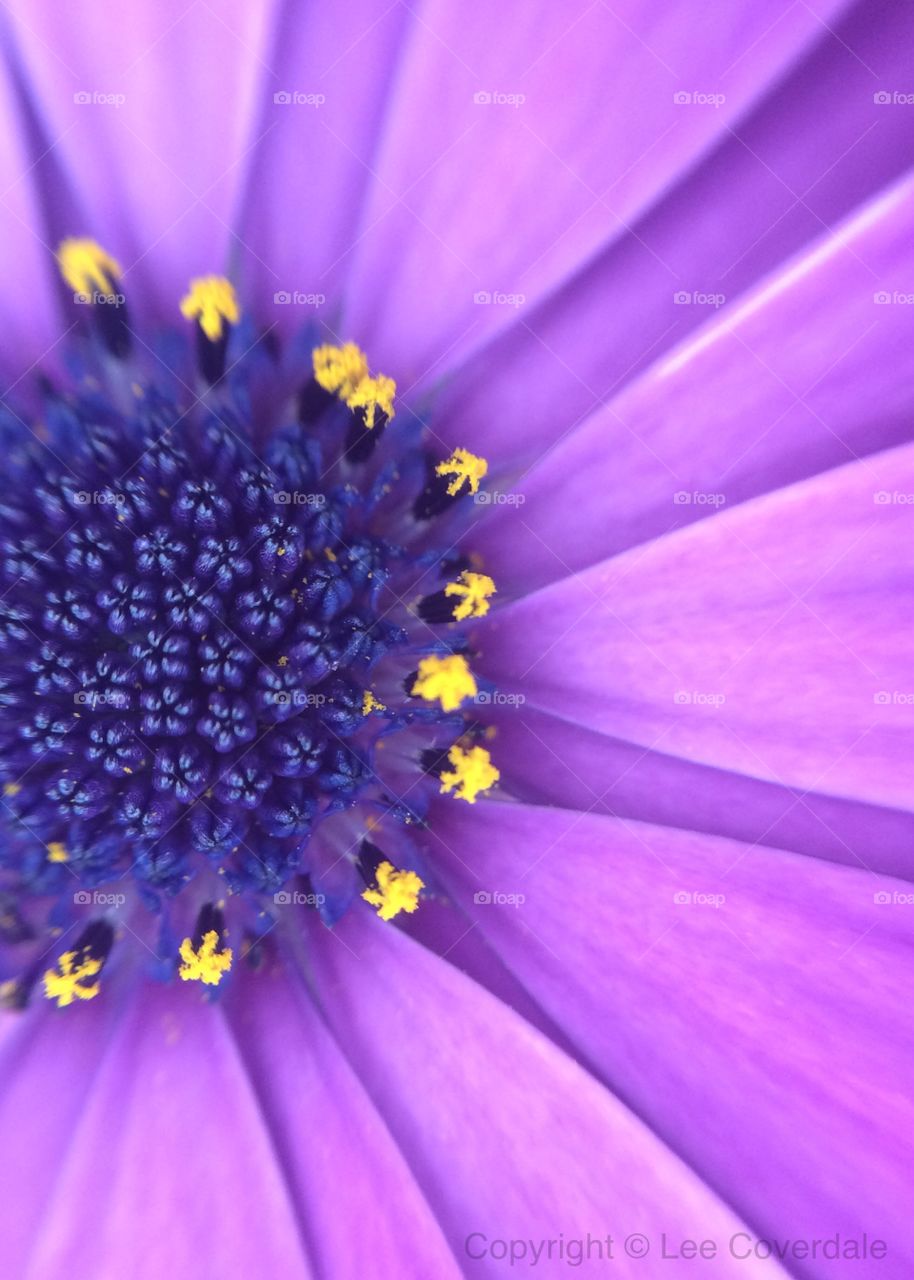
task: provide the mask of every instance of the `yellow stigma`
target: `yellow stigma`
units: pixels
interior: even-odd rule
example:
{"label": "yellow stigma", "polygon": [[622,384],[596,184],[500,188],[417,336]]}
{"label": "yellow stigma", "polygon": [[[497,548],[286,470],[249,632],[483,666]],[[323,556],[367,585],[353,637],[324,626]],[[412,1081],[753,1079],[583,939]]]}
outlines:
{"label": "yellow stigma", "polygon": [[391,378],[381,374],[363,378],[351,394],[346,397],[346,403],[351,410],[362,409],[364,413],[364,426],[370,430],[374,428],[378,410],[389,420],[393,417],[393,400],[396,389],[396,382]]}
{"label": "yellow stigma", "polygon": [[180,947],[181,964],[179,968],[179,974],[182,980],[195,980],[210,985],[218,985],[225,973],[231,969],[233,954],[231,948],[219,948],[220,939],[216,930],[211,930],[203,936],[199,949],[195,950],[191,938],[185,938]]}
{"label": "yellow stigma", "polygon": [[203,332],[212,343],[223,336],[224,321],[234,325],[240,319],[240,311],[234,287],[224,276],[206,276],[191,280],[187,293],[180,303],[181,314],[187,319],[198,319]]}
{"label": "yellow stigma", "polygon": [[488,472],[488,464],[486,460],[477,456],[462,448],[456,448],[447,460],[436,466],[436,474],[443,476],[451,475],[453,478],[447,487],[448,496],[457,496],[464,484],[468,484],[468,491],[474,494],[478,492],[480,482]]}
{"label": "yellow stigma", "polygon": [[426,885],[415,872],[398,870],[390,862],[384,861],[379,864],[376,873],[376,888],[368,888],[361,894],[362,898],[372,905],[377,907],[379,917],[384,920],[390,920],[402,911],[412,913],[417,909],[419,893]]}
{"label": "yellow stigma", "polygon": [[347,343],[340,347],[328,344],[315,348],[312,353],[313,366],[315,379],[322,388],[332,394],[337,394],[344,400],[353,393],[361,380],[369,376],[369,369],[367,357],[355,343]]}
{"label": "yellow stigma", "polygon": [[66,863],[69,859],[69,854],[64,844],[60,842],[52,842],[47,845],[48,860],[53,863]]}
{"label": "yellow stigma", "polygon": [[58,248],[56,258],[63,279],[74,292],[86,295],[98,293],[113,297],[115,291],[112,282],[119,279],[122,273],[120,265],[93,240],[86,238],[69,238],[62,241]]}
{"label": "yellow stigma", "polygon": [[373,711],[383,711],[387,709],[385,704],[384,704],[376,698],[372,691],[366,690],[363,695],[362,708],[362,712],[363,716],[367,716]]}
{"label": "yellow stigma", "polygon": [[489,597],[497,593],[493,579],[486,575],[469,571],[463,571],[455,582],[449,583],[444,589],[444,595],[459,597],[459,602],[453,610],[453,618],[458,621],[473,617],[480,618],[485,616],[490,609]]}
{"label": "yellow stigma", "polygon": [[98,982],[90,983],[85,981],[99,975],[104,960],[90,956],[83,952],[70,951],[62,954],[58,962],[58,970],[48,969],[44,975],[45,996],[49,999],[56,999],[58,1008],[68,1006],[75,1000],[89,1000],[98,994],[100,987]]}
{"label": "yellow stigma", "polygon": [[419,696],[428,701],[438,700],[443,710],[449,712],[458,709],[465,698],[475,697],[478,685],[464,656],[455,654],[443,657],[429,656],[420,661],[415,682],[411,690],[412,696]]}
{"label": "yellow stigma", "polygon": [[393,401],[396,390],[395,380],[383,374],[370,375],[367,357],[355,343],[347,343],[342,346],[328,344],[315,348],[312,353],[313,366],[315,379],[324,390],[339,397],[352,410],[362,409],[365,428],[370,430],[375,427],[379,410],[388,420],[394,417]]}
{"label": "yellow stigma", "polygon": [[491,762],[490,753],[485,749],[476,745],[466,752],[457,743],[448,752],[448,760],[452,767],[450,771],[442,772],[440,778],[442,795],[454,792],[455,797],[473,804],[479,794],[486,791],[496,784],[500,777],[500,772]]}

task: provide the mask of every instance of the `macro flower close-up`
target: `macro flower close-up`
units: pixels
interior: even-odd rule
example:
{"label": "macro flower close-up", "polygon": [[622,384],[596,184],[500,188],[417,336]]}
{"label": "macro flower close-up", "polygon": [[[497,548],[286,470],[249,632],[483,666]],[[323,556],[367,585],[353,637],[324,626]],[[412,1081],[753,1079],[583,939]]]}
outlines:
{"label": "macro flower close-up", "polygon": [[613,1276],[828,1280],[908,1280],[914,1269],[908,1183],[914,1155],[914,780],[914,9],[898,0],[730,0],[702,10],[684,0],[346,0],[166,0],[65,6],[12,0],[0,10],[0,317],[0,1127],[5,1139],[0,1275],[6,1280],[195,1280]]}

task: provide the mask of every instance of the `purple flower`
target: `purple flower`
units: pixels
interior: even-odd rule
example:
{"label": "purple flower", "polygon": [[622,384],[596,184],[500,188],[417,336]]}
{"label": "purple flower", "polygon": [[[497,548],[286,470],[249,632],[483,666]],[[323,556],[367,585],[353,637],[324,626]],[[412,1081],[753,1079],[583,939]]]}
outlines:
{"label": "purple flower", "polygon": [[908,1277],[914,1260],[904,1182],[911,1163],[912,746],[911,577],[914,207],[910,12],[893,3],[651,4],[191,4],[15,6],[2,20],[3,488],[0,494],[0,978],[0,1121],[6,1140],[0,1270],[11,1277],[379,1276],[539,1275]]}

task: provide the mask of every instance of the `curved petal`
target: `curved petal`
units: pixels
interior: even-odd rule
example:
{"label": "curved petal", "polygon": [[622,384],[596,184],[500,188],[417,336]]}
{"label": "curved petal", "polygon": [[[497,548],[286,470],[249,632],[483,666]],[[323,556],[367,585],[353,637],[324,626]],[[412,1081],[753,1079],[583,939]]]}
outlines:
{"label": "curved petal", "polygon": [[401,5],[380,6],[373,0],[358,0],[344,6],[287,4],[279,22],[270,61],[276,74],[263,80],[257,113],[259,142],[251,164],[238,230],[246,295],[259,306],[259,315],[286,330],[300,326],[307,316],[338,319],[339,293],[367,186],[371,183],[371,164],[385,118],[385,104],[403,42],[409,10]]}
{"label": "curved petal", "polygon": [[113,5],[95,0],[68,10],[45,0],[36,3],[16,1],[11,7],[14,31],[32,89],[69,180],[82,197],[87,225],[71,226],[68,233],[94,236],[122,263],[125,286],[139,309],[153,297],[168,320],[176,320],[178,303],[191,275],[226,269],[237,197],[251,148],[259,140],[250,134],[261,81],[269,80],[271,69],[264,58],[277,0],[255,6],[235,0],[217,6],[173,0],[150,6]]}
{"label": "curved petal", "polygon": [[[437,408],[436,429],[442,437],[508,463],[538,461],[546,448],[613,398],[627,383],[707,322],[713,304],[677,305],[674,300],[680,290],[704,298],[724,296],[726,306],[909,169],[914,161],[914,141],[905,106],[873,100],[908,83],[909,52],[914,38],[914,11],[904,5],[860,3],[792,74],[780,81],[758,109],[734,126],[721,146],[562,288],[537,307],[524,307],[515,325],[450,374]],[[518,410],[519,388],[523,388],[523,410]]]}
{"label": "curved petal", "polygon": [[401,1153],[304,992],[300,978],[277,962],[273,968],[238,977],[244,987],[241,998],[230,1001],[235,1034],[305,1224],[309,1245],[318,1273],[329,1277],[423,1274],[448,1279],[462,1274]]}
{"label": "curved petal", "polygon": [[909,637],[913,584],[907,557],[914,523],[914,444],[832,471],[701,522],[526,597],[480,626],[481,670],[502,689],[520,691],[532,705],[649,748],[661,740],[664,751],[786,785],[909,809],[914,791],[909,762],[914,752],[914,688]]}
{"label": "curved petal", "polygon": [[[831,1280],[856,1277],[864,1270],[900,1280],[911,1273],[914,1250],[906,1193],[914,1120],[910,1070],[914,1023],[907,994],[913,975],[914,895],[891,880],[729,841],[600,817],[516,805],[488,806],[489,839],[479,842],[478,821],[455,805],[435,817],[448,842],[439,849],[440,866],[461,905],[611,1086],[767,1239],[881,1238],[888,1250],[879,1262],[807,1255],[796,1273]],[[459,861],[448,852],[452,843],[463,851]]]}
{"label": "curved petal", "polygon": [[97,1079],[101,1065],[123,1014],[118,1002],[98,1000],[84,1007],[65,1011],[75,1017],[60,1016],[42,1000],[20,1014],[4,1011],[0,1018],[0,1113],[4,1150],[0,1188],[3,1209],[0,1236],[0,1273],[10,1276],[26,1276],[26,1264],[38,1236],[46,1204]]}
{"label": "curved petal", "polygon": [[[693,1234],[696,1229],[726,1240],[741,1225],[616,1099],[602,1090],[584,1071],[480,987],[397,931],[361,911],[352,913],[331,933],[318,924],[309,932],[316,994],[340,1045],[352,1061],[409,1160],[455,1252],[469,1274],[499,1275],[505,1264],[490,1251],[495,1240],[542,1241],[559,1236],[586,1241],[587,1235],[624,1234],[640,1231],[659,1242],[661,1230]],[[738,1275],[745,1264],[719,1258],[712,1267],[696,1259],[696,1275]],[[614,1271],[621,1276],[644,1275],[643,1267],[618,1249]],[[606,1260],[592,1253],[586,1273],[605,1274]],[[779,1274],[779,1269],[757,1261],[758,1275]]]}
{"label": "curved petal", "polygon": [[494,517],[478,535],[489,569],[508,590],[529,590],[641,542],[772,489],[908,439],[914,364],[910,307],[905,304],[914,274],[914,180],[910,177],[855,216],[851,222],[717,319],[554,446],[516,485],[523,502],[491,508]]}
{"label": "curved petal", "polygon": [[525,706],[491,718],[497,731],[491,750],[501,774],[501,789],[520,800],[585,812],[612,815],[729,837],[750,844],[778,848],[892,876],[914,879],[914,813],[767,782],[737,772],[684,759],[665,751],[663,735],[651,748],[613,738]]}
{"label": "curved petal", "polygon": [[[197,1276],[202,1262],[215,1274],[236,1275],[276,1274],[294,1280],[311,1276],[297,1222],[263,1119],[218,1006],[204,1004],[194,992],[147,985],[137,990],[131,1009],[114,1036],[65,1159],[59,1165],[24,1275],[33,1280],[58,1280],[62,1276],[130,1274],[140,1280]],[[69,1062],[55,1039],[54,1070],[67,1089],[77,1093]]]}
{"label": "curved petal", "polygon": [[515,307],[536,302],[621,231],[730,127],[753,100],[822,34],[843,0],[799,6],[773,0],[763,9],[747,0],[735,0],[699,29],[687,0],[668,0],[662,7],[626,0],[607,6],[576,0],[557,6],[545,0],[510,0],[498,6],[458,6],[446,0],[430,0],[415,17],[382,148],[372,170],[373,186],[354,248],[347,324],[379,361],[414,381],[447,355],[450,363],[509,323]]}

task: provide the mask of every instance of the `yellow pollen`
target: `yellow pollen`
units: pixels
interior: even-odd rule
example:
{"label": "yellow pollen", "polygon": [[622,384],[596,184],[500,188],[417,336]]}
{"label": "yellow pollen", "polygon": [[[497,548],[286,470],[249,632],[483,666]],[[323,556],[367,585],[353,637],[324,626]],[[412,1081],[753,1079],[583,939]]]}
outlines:
{"label": "yellow pollen", "polygon": [[442,795],[454,792],[455,797],[473,804],[480,793],[486,791],[496,784],[500,777],[500,772],[491,762],[490,754],[485,748],[475,746],[466,752],[457,743],[448,752],[448,760],[453,768],[449,771],[443,772],[440,777]]}
{"label": "yellow pollen", "polygon": [[362,708],[362,712],[363,716],[368,716],[373,710],[382,711],[387,710],[386,705],[376,698],[372,691],[366,690],[363,695]]}
{"label": "yellow pollen", "polygon": [[207,276],[192,279],[187,293],[180,303],[181,314],[187,319],[198,319],[203,332],[212,343],[223,336],[224,321],[234,325],[240,319],[240,311],[234,287],[224,276]]}
{"label": "yellow pollen", "polygon": [[375,427],[379,410],[389,420],[394,416],[393,403],[396,387],[394,379],[382,374],[370,375],[367,357],[355,343],[347,343],[340,347],[329,344],[315,348],[312,353],[315,380],[326,391],[336,395],[353,411],[361,408],[365,427],[370,430]]}
{"label": "yellow pollen", "polygon": [[473,617],[481,618],[487,614],[490,608],[489,597],[497,592],[493,579],[486,575],[469,571],[463,571],[455,582],[449,583],[444,589],[445,596],[460,596],[459,602],[453,610],[453,618],[458,621]]}
{"label": "yellow pollen", "polygon": [[200,981],[209,985],[218,985],[224,974],[231,969],[233,954],[231,948],[219,948],[220,939],[216,930],[211,930],[203,936],[199,949],[195,950],[190,937],[184,939],[180,946],[180,955],[183,962],[179,968],[179,974],[182,979]]}
{"label": "yellow pollen", "polygon": [[351,394],[344,399],[350,410],[362,409],[364,413],[364,425],[369,431],[375,427],[378,409],[389,420],[394,416],[393,401],[396,390],[396,384],[394,379],[382,374],[363,378]]}
{"label": "yellow pollen", "polygon": [[58,1008],[68,1006],[75,1000],[89,1000],[98,994],[100,987],[98,982],[91,983],[86,981],[98,975],[102,967],[103,961],[84,952],[69,951],[62,954],[58,962],[58,971],[49,968],[44,975],[45,996],[49,999],[56,999]]}
{"label": "yellow pollen", "polygon": [[412,913],[417,909],[419,893],[426,885],[415,872],[398,870],[390,862],[384,861],[379,864],[376,873],[376,889],[368,888],[361,895],[363,899],[373,906],[377,906],[379,918],[389,921],[402,911]]}
{"label": "yellow pollen", "polygon": [[355,343],[347,343],[340,347],[328,344],[315,348],[312,353],[313,366],[315,379],[323,389],[344,399],[354,391],[363,378],[367,377],[369,373],[367,357]]}
{"label": "yellow pollen", "polygon": [[106,296],[113,296],[115,291],[111,282],[119,279],[122,273],[119,265],[96,241],[86,238],[69,238],[62,241],[57,250],[57,263],[64,281],[77,293],[86,295],[98,292]]}
{"label": "yellow pollen", "polygon": [[6,783],[3,788],[3,794],[8,797],[14,797],[20,793],[21,789],[21,785],[16,783]]}
{"label": "yellow pollen", "polygon": [[449,712],[458,709],[464,699],[474,697],[477,692],[477,683],[464,656],[455,654],[442,657],[430,656],[420,660],[416,680],[411,690],[412,696],[419,696],[428,702],[438,700],[443,710]]}
{"label": "yellow pollen", "polygon": [[66,863],[69,859],[69,854],[64,844],[60,842],[52,842],[47,845],[48,860],[53,863]]}
{"label": "yellow pollen", "polygon": [[436,474],[443,476],[451,475],[453,478],[447,487],[448,496],[456,496],[464,484],[468,484],[468,491],[474,494],[478,492],[480,482],[488,472],[488,464],[486,460],[477,456],[462,448],[456,448],[448,459],[436,466]]}

